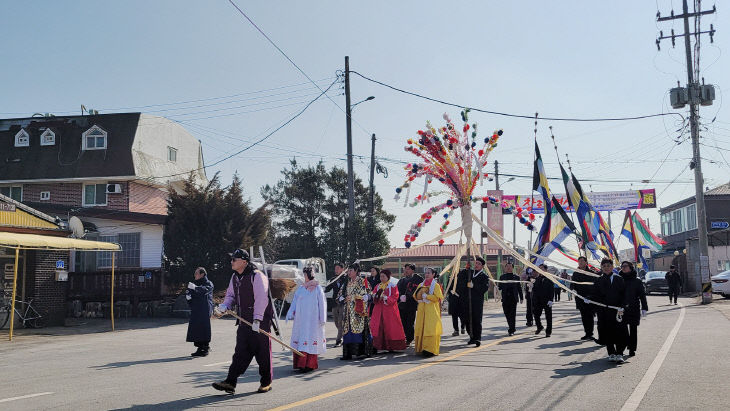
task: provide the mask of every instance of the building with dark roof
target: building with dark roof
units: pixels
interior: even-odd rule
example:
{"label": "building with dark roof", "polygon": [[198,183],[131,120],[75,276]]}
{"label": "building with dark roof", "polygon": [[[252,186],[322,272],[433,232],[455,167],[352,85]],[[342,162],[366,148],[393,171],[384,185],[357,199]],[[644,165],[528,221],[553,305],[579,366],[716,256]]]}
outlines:
{"label": "building with dark roof", "polygon": [[653,270],[668,270],[671,264],[677,264],[683,277],[686,291],[699,291],[702,282],[708,282],[708,277],[700,278],[700,263],[697,259],[698,253],[698,223],[707,225],[708,235],[709,270],[711,275],[730,269],[729,247],[730,243],[730,182],[704,192],[707,218],[704,222],[699,222],[697,217],[695,196],[689,197],[665,207],[659,209],[660,216],[662,237],[667,243],[663,248],[662,252],[653,254]]}
{"label": "building with dark roof", "polygon": [[[179,124],[165,118],[137,113],[114,113],[89,115],[0,119],[0,193],[62,221],[67,221],[72,216],[78,216],[84,223],[86,238],[119,243],[123,249],[117,261],[121,268],[158,269],[162,266],[163,235],[168,187],[179,189],[191,173],[198,184],[207,182],[203,164],[201,144]],[[111,263],[109,253],[77,253],[71,255],[71,270],[82,272],[109,270]]]}

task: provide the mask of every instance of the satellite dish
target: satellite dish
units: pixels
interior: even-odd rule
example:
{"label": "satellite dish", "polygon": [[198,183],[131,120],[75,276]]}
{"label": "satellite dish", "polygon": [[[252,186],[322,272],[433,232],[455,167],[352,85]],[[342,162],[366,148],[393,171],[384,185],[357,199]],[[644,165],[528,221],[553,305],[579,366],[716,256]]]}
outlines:
{"label": "satellite dish", "polygon": [[72,231],[72,238],[83,238],[86,233],[82,221],[78,217],[74,216],[69,219],[69,226]]}

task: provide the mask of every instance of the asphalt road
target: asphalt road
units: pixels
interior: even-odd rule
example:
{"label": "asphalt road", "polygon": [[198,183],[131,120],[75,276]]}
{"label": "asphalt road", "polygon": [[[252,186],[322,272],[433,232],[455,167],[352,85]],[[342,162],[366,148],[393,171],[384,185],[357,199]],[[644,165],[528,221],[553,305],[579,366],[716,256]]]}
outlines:
{"label": "asphalt road", "polygon": [[[730,338],[730,319],[726,316],[729,299],[705,307],[683,298],[679,306],[667,305],[665,297],[649,297],[650,313],[640,326],[638,355],[621,366],[607,362],[605,349],[591,342],[578,341],[583,331],[573,302],[562,301],[555,304],[553,337],[547,338],[524,326],[524,306],[518,306],[518,334],[507,338],[505,320],[498,305],[489,304],[485,313],[482,347],[465,346],[465,336],[452,337],[450,319],[445,317],[441,356],[425,359],[414,355],[411,347],[404,353],[379,355],[365,360],[340,362],[341,349],[330,349],[320,361],[320,369],[305,375],[291,370],[291,354],[274,347],[274,389],[266,394],[254,394],[259,382],[255,363],[240,379],[236,395],[225,395],[210,388],[212,382],[224,379],[234,345],[235,328],[231,320],[213,320],[213,350],[208,357],[191,359],[192,344],[184,343],[186,324],[102,333],[69,335],[21,335],[14,343],[0,342],[0,409],[24,410],[59,409],[67,410],[228,408],[251,409],[321,409],[366,408],[417,410],[454,409],[577,409],[605,410],[632,409],[726,409],[729,403],[726,385],[730,378],[730,360],[727,354],[727,342]],[[328,323],[328,335],[334,337],[334,325]],[[283,327],[287,336],[289,324]]]}

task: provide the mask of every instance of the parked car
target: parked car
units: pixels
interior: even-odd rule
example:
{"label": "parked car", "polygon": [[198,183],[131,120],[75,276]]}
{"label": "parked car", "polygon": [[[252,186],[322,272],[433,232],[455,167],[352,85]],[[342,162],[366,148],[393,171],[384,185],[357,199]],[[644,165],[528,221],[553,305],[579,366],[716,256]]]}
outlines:
{"label": "parked car", "polygon": [[728,270],[711,277],[713,292],[714,293],[722,294],[721,295],[726,298],[730,298],[730,270]]}
{"label": "parked car", "polygon": [[666,273],[662,271],[650,271],[645,274],[644,283],[647,296],[653,292],[666,293],[668,292],[668,285],[665,277]]}

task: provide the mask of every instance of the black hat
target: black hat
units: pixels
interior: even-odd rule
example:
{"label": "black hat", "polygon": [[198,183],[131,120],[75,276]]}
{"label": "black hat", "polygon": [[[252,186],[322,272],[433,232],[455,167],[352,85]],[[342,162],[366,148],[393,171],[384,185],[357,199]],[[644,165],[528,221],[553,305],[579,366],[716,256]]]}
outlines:
{"label": "black hat", "polygon": [[240,249],[237,249],[233,252],[229,254],[231,258],[239,258],[248,261],[250,261],[250,257],[248,252],[244,250],[239,248]]}
{"label": "black hat", "polygon": [[670,268],[671,269],[675,269],[676,268],[675,265],[671,265]]}

